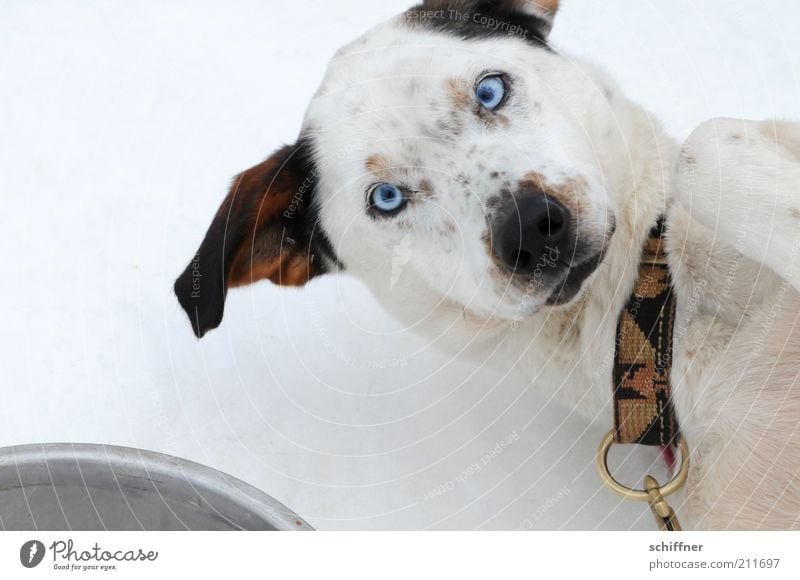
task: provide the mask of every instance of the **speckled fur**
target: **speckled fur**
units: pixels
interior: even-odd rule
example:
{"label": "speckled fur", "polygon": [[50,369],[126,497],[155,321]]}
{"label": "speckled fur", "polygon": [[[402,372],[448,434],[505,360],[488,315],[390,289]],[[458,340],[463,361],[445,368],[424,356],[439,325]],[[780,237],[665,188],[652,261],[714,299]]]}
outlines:
{"label": "speckled fur", "polygon": [[[366,156],[379,154],[391,159],[398,179],[429,182],[436,203],[413,217],[420,240],[408,271],[390,291],[386,284],[390,250],[403,234],[388,223],[371,223],[358,216],[363,180],[346,166],[337,166],[323,181],[350,190],[351,201],[330,193],[322,202],[325,227],[347,263],[365,264],[353,273],[363,278],[390,310],[433,340],[481,363],[517,368],[546,395],[558,398],[589,418],[610,425],[611,362],[617,316],[633,286],[642,243],[660,214],[669,213],[670,247],[679,301],[680,338],[675,349],[676,411],[691,446],[694,466],[689,489],[675,504],[687,528],[744,529],[784,529],[800,527],[800,492],[795,484],[800,466],[800,398],[796,386],[800,337],[793,325],[799,308],[797,279],[782,269],[790,261],[784,251],[800,230],[800,178],[781,181],[783,195],[775,207],[775,172],[769,161],[780,157],[787,172],[799,172],[797,130],[784,124],[763,129],[737,124],[736,136],[714,146],[726,151],[724,173],[752,156],[764,156],[763,174],[754,178],[759,191],[746,193],[731,183],[723,187],[726,203],[712,204],[707,175],[697,176],[691,198],[679,181],[677,205],[672,198],[676,159],[679,176],[717,162],[706,158],[709,127],[696,134],[681,154],[654,118],[621,96],[621,91],[594,66],[510,40],[465,41],[406,30],[396,20],[367,35],[365,41],[342,51],[333,62],[325,81],[332,102],[312,102],[307,123],[316,127],[337,127],[319,134],[317,144],[322,157],[350,138],[370,143]],[[579,298],[566,307],[546,308],[536,294],[525,296],[497,271],[485,245],[487,212],[527,174],[536,173],[565,192],[568,204],[579,204],[587,236],[595,235],[601,245],[612,220],[618,225],[604,261]],[[502,69],[515,77],[515,98],[504,113],[508,122],[489,127],[475,120],[462,91],[476,75],[487,69]],[[753,356],[752,343],[784,284],[781,275],[790,281],[762,350]],[[776,233],[768,253],[759,246],[745,251],[735,240],[764,240],[759,234],[741,236],[743,220]],[[755,216],[735,216],[736,202],[756,193]],[[448,218],[459,225],[452,237],[427,225]],[[334,120],[361,108],[373,113],[350,119],[345,131]],[[408,75],[422,76],[425,90],[410,92]],[[725,224],[714,222],[715,233],[702,225],[720,213]],[[693,221],[686,211],[688,206],[706,217]],[[349,91],[357,77],[364,91]],[[776,136],[784,144],[774,153]]]}
{"label": "speckled fur", "polygon": [[[336,54],[307,113],[303,133],[313,148],[319,176],[315,202],[321,226],[346,271],[364,281],[388,310],[439,346],[475,362],[519,371],[534,388],[569,405],[586,417],[611,427],[611,381],[617,319],[634,285],[643,243],[659,216],[668,214],[668,247],[678,300],[673,386],[677,415],[692,450],[693,467],[687,492],[673,502],[686,528],[785,529],[800,527],[800,433],[800,393],[798,386],[800,287],[800,131],[795,124],[720,120],[702,125],[681,150],[649,113],[627,100],[599,68],[514,37],[466,38],[409,24],[403,15],[369,32]],[[490,230],[494,215],[532,174],[578,213],[580,236],[607,256],[576,299],[563,307],[546,306],[551,287],[519,287],[491,256]],[[469,90],[485,71],[501,71],[513,79],[512,94],[500,117],[487,124],[469,97]],[[412,195],[412,204],[398,217],[384,220],[365,211],[369,185],[387,180],[402,184]],[[393,256],[404,247],[404,265],[399,275]],[[535,13],[551,17],[558,3],[544,2],[553,10]]]}

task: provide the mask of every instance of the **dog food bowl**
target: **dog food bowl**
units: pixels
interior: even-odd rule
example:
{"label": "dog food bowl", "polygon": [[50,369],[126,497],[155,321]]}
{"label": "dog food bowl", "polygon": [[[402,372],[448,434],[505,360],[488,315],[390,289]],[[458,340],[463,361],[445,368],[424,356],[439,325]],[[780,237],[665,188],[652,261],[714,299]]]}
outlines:
{"label": "dog food bowl", "polygon": [[85,531],[108,530],[116,531],[239,530],[279,531],[312,529],[306,522],[279,502],[253,487],[223,473],[195,463],[169,456],[135,449],[100,445],[47,444],[0,448],[0,530],[33,531]]}

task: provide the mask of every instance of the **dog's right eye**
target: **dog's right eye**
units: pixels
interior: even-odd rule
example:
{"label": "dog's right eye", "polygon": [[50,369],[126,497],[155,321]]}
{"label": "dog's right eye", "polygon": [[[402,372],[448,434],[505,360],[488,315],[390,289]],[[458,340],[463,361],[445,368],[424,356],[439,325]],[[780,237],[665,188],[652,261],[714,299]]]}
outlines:
{"label": "dog's right eye", "polygon": [[492,74],[486,76],[479,80],[475,90],[475,94],[478,101],[483,107],[490,111],[498,109],[505,102],[507,91],[506,83],[501,74]]}
{"label": "dog's right eye", "polygon": [[397,213],[403,209],[407,203],[407,198],[403,192],[397,186],[387,183],[382,183],[373,187],[369,196],[369,209],[385,215],[392,215]]}

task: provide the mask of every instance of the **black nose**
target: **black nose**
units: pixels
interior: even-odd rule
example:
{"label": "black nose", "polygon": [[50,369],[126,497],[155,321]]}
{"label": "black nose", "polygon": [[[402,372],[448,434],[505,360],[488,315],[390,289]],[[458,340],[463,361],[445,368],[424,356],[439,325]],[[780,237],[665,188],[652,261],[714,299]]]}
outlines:
{"label": "black nose", "polygon": [[521,197],[511,212],[494,231],[495,254],[510,271],[523,274],[532,274],[539,268],[554,267],[553,260],[555,256],[561,262],[568,262],[569,258],[566,254],[570,246],[571,218],[569,210],[554,198],[539,194]]}

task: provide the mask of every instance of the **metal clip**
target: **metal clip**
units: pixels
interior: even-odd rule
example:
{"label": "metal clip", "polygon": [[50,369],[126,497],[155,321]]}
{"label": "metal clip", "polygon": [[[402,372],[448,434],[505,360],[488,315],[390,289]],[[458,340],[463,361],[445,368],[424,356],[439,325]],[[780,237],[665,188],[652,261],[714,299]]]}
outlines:
{"label": "metal clip", "polygon": [[615,432],[612,430],[601,443],[597,459],[598,472],[603,483],[613,492],[629,500],[647,502],[656,518],[660,531],[682,531],[674,511],[664,499],[681,489],[685,484],[688,477],[689,465],[689,449],[685,439],[679,437],[676,443],[681,455],[681,464],[675,476],[666,485],[662,486],[651,476],[645,476],[645,490],[632,489],[621,484],[611,475],[608,465],[608,454],[615,441]]}
{"label": "metal clip", "polygon": [[659,483],[653,477],[648,475],[645,479],[645,488],[650,497],[649,505],[656,519],[657,525],[661,531],[682,531],[682,530],[674,511],[669,505],[663,497]]}

